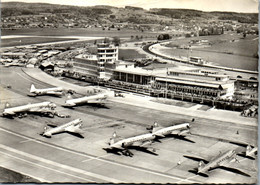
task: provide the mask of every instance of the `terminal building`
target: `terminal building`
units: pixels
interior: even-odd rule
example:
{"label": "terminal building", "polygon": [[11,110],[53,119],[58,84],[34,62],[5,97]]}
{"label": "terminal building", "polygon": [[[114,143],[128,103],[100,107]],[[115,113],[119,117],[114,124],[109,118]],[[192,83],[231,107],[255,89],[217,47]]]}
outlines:
{"label": "terminal building", "polygon": [[219,74],[219,71],[211,70],[206,70],[194,67],[160,67],[162,68],[136,67],[132,62],[118,61],[118,47],[111,46],[107,43],[102,43],[97,45],[97,55],[86,55],[82,54],[77,56],[74,63],[74,71],[82,76],[95,78],[99,80],[109,81],[109,84],[113,87],[121,86],[123,88],[129,86],[139,89],[147,89],[151,90],[162,91],[165,93],[173,95],[180,94],[187,96],[208,97],[212,98],[223,97],[225,98],[234,96],[234,80],[230,80],[230,76],[223,74]]}
{"label": "terminal building", "polygon": [[126,65],[128,66],[123,66],[117,67],[114,71],[113,79],[119,81],[127,83],[131,83],[144,86],[149,86],[154,89],[166,91],[177,94],[184,93],[185,95],[196,96],[222,97],[232,97],[234,93],[234,80],[230,80],[229,75],[220,74],[216,74],[217,72],[202,70],[196,68],[192,68],[186,69],[173,67],[171,68],[154,69],[150,70],[144,68],[134,67],[134,65]]}

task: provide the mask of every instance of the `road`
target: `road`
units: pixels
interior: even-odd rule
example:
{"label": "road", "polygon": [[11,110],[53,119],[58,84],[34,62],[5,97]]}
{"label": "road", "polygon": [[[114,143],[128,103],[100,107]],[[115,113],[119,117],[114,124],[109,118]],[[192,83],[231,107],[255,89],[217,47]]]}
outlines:
{"label": "road", "polygon": [[[220,142],[220,138],[243,141],[256,144],[257,138],[257,128],[254,126],[237,124],[195,117],[195,122],[192,126],[191,131],[194,135],[187,136],[193,143],[177,139],[169,138],[162,139],[161,142],[156,142],[152,145],[157,149],[156,154],[133,150],[134,156],[130,157],[108,153],[101,148],[107,147],[108,141],[114,131],[123,137],[129,137],[147,132],[146,127],[157,121],[163,125],[168,126],[174,123],[189,122],[193,117],[179,114],[171,114],[167,112],[116,102],[110,102],[103,108],[97,108],[89,106],[84,106],[68,109],[59,106],[65,102],[66,97],[60,98],[44,96],[35,98],[30,98],[26,96],[32,82],[39,88],[50,87],[47,83],[38,81],[29,77],[19,68],[0,68],[0,74],[1,83],[0,108],[1,112],[8,101],[11,107],[31,102],[52,101],[58,105],[57,111],[63,114],[70,114],[72,118],[50,118],[31,115],[21,119],[12,119],[0,118],[0,142],[1,166],[14,170],[45,182],[92,182],[101,183],[105,182],[152,183],[224,183],[255,183],[257,178],[256,161],[238,157],[239,163],[231,164],[252,176],[248,177],[221,170],[212,171],[209,178],[202,177],[189,172],[198,165],[196,162],[183,157],[183,155],[199,155],[210,158],[230,149],[243,150],[242,148],[227,142]],[[49,139],[39,135],[47,123],[52,123],[58,125],[80,117],[83,121],[84,140],[65,133],[56,135]],[[8,90],[7,85],[13,87]],[[199,135],[205,135],[211,137],[203,137]],[[235,133],[239,129],[239,134]]]}

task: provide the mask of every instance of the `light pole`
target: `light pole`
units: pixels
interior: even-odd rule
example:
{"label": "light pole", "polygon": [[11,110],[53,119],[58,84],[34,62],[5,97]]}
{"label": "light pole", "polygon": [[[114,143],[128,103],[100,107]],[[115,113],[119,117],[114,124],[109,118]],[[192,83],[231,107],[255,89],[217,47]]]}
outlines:
{"label": "light pole", "polygon": [[168,91],[167,93],[168,89],[167,87],[168,73],[168,69],[167,67],[166,78],[166,85],[165,98],[167,98],[167,95]]}

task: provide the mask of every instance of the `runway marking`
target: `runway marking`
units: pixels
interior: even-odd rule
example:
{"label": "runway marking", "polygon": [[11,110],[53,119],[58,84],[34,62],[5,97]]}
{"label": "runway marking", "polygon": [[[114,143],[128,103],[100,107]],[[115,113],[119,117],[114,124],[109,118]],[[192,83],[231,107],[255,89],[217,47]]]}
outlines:
{"label": "runway marking", "polygon": [[40,138],[40,137],[36,138],[32,138],[22,141],[18,142],[20,143],[23,143],[36,140]]}
{"label": "runway marking", "polygon": [[[0,144],[0,148],[22,155],[44,163],[51,165],[68,170],[90,176],[110,182],[121,183],[119,182],[122,182],[112,178],[101,176],[103,175],[94,174],[90,172],[86,172],[86,171],[69,166],[52,161],[36,156],[25,152],[20,151],[4,145]],[[51,170],[68,175],[90,182],[94,182],[94,181],[89,179],[83,178],[63,172],[50,168],[41,165],[39,166],[44,167]],[[9,155],[15,158],[20,159],[33,164],[40,165],[14,156],[0,151],[0,153],[5,153],[3,154]]]}
{"label": "runway marking", "polygon": [[196,175],[189,177],[185,179],[183,179],[175,183],[181,183],[179,182],[187,181],[188,179],[188,181],[193,178],[198,176],[199,175]]}
{"label": "runway marking", "polygon": [[106,155],[96,157],[94,158],[87,159],[82,161],[82,162],[86,162],[96,159],[102,158],[113,155],[111,154],[104,154]]}
{"label": "runway marking", "polygon": [[[54,146],[48,143],[45,143],[42,141],[35,140],[34,142],[35,142],[49,146],[60,150],[68,152],[79,155],[86,157],[86,156],[93,159],[108,163],[119,166],[136,170],[141,171],[148,173],[153,174],[160,176],[165,177],[176,180],[183,180],[182,178],[166,174],[163,174],[159,172],[148,170],[150,169],[145,169],[138,167],[134,166],[130,166],[126,164],[123,164],[112,161],[104,160],[106,159],[98,158],[94,157],[87,154],[84,154],[73,151],[66,149],[60,147]],[[29,138],[27,137],[22,135],[6,130],[2,128],[0,128],[0,130],[4,131],[5,132],[9,133],[13,135],[27,139]],[[194,181],[189,181],[189,182],[193,183],[197,183]],[[97,175],[99,174],[95,174],[93,175]],[[61,165],[60,163],[59,166]],[[108,176],[107,178],[109,178]]]}

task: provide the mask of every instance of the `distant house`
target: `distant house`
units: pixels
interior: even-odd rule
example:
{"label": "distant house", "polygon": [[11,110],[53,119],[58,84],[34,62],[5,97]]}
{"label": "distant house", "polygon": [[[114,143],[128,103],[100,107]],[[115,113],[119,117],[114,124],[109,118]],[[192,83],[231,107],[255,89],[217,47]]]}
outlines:
{"label": "distant house", "polygon": [[54,69],[54,64],[52,62],[48,61],[44,62],[38,67],[42,70],[45,71],[53,71]]}

